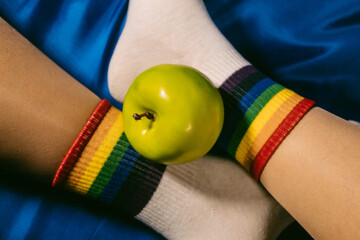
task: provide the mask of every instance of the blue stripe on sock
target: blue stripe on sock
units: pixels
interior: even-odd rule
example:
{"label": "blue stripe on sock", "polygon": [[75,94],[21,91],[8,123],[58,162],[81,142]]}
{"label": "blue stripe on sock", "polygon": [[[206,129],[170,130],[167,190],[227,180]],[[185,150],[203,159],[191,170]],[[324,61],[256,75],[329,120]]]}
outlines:
{"label": "blue stripe on sock", "polygon": [[256,84],[238,101],[237,105],[234,103],[226,102],[234,99],[228,96],[226,92],[223,92],[223,96],[225,108],[225,121],[231,124],[226,124],[223,129],[219,138],[219,144],[226,149],[227,149],[230,142],[232,138],[237,125],[241,120],[245,113],[251,106],[258,97],[269,87],[277,83],[267,77]]}
{"label": "blue stripe on sock", "polygon": [[268,78],[265,78],[252,87],[250,91],[244,96],[241,99],[238,104],[238,106],[244,114],[249,108],[250,108],[256,99],[269,87],[275,83],[274,81]]}
{"label": "blue stripe on sock", "polygon": [[126,151],[124,155],[108,183],[104,189],[99,197],[99,199],[105,201],[109,203],[115,198],[118,192],[127,178],[139,156],[139,154],[133,149],[131,145],[130,145],[128,149]]}

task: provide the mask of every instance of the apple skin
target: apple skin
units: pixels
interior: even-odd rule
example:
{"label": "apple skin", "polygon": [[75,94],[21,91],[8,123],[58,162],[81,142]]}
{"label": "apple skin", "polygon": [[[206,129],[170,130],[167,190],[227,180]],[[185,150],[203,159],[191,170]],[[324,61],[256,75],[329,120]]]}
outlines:
{"label": "apple skin", "polygon": [[[195,160],[204,155],[210,150],[215,143],[222,129],[224,118],[224,109],[222,99],[219,92],[202,73],[188,66],[164,64],[150,68],[143,72],[134,80],[125,97],[123,105],[123,120],[125,133],[130,143],[139,154],[155,162],[166,164],[178,164]],[[133,118],[134,113],[141,114],[148,111],[153,114],[155,118],[151,120],[145,117],[139,120]]]}

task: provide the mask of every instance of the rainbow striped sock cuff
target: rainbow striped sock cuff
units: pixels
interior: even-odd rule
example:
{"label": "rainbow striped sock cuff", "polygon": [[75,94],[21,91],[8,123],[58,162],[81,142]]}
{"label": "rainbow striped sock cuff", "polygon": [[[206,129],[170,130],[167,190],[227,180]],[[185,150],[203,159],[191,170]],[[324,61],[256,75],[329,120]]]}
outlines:
{"label": "rainbow striped sock cuff", "polygon": [[52,186],[58,186],[64,184],[67,178],[70,171],[71,171],[79,157],[97,128],[108,111],[112,105],[106,100],[102,100],[93,112],[80,133],[77,137],[62,161],[53,179]]}
{"label": "rainbow striped sock cuff", "polygon": [[273,81],[258,71],[252,66],[246,66],[236,72],[231,76],[221,85],[219,89],[224,101],[225,113],[224,127],[218,141],[220,145],[248,170],[257,181],[260,175],[268,160],[284,138],[286,137],[302,117],[314,104],[312,100],[305,99],[294,92]]}
{"label": "rainbow striped sock cuff", "polygon": [[99,200],[112,206],[116,209],[131,216],[136,216],[146,205],[155,191],[160,181],[165,170],[165,166],[150,161],[140,156],[132,147],[129,143],[123,131],[122,112],[112,106],[108,111],[86,145],[73,167],[69,172],[65,182],[66,187],[74,191]]}

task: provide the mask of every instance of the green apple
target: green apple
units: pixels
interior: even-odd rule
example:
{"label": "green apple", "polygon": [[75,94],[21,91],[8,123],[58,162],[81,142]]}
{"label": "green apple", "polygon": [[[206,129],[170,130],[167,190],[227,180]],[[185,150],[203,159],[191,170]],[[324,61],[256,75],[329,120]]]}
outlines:
{"label": "green apple", "polygon": [[155,162],[166,164],[176,164],[183,163],[195,160],[204,155],[210,150],[215,143],[222,129],[224,117],[224,109],[222,99],[218,89],[214,87],[204,75],[195,69],[186,66],[165,64],[153,67],[143,72],[134,80],[125,97],[123,105],[123,120],[125,133],[130,143],[139,154]]}

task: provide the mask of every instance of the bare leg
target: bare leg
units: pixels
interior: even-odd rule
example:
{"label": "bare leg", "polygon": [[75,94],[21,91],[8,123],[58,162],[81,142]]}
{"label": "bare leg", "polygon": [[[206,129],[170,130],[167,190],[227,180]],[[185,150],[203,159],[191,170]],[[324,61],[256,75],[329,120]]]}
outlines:
{"label": "bare leg", "polygon": [[360,206],[359,202],[360,196],[360,127],[355,125],[319,108],[314,108],[304,117],[276,151],[265,168],[260,180],[267,189],[304,227],[315,239],[360,239]]}
{"label": "bare leg", "polygon": [[99,98],[68,75],[25,39],[20,37],[18,33],[7,24],[4,20],[0,19],[0,94],[1,98],[0,105],[0,155],[2,159],[0,163],[2,168],[9,168],[26,173],[50,182],[63,157],[82,128],[93,110],[99,102]]}

